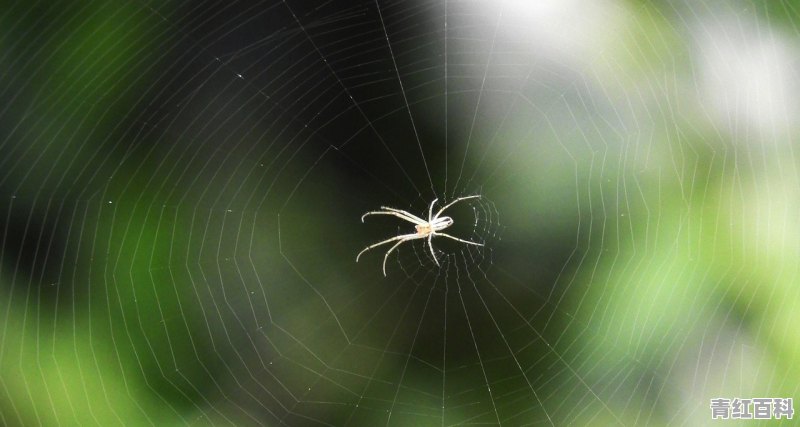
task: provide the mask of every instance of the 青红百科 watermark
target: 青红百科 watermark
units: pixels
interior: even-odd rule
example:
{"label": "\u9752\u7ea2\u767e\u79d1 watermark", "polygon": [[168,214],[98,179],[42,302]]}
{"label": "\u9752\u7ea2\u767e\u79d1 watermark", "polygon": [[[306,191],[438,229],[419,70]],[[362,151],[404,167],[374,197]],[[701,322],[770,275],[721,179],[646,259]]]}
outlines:
{"label": "\u9752\u7ea2\u767e\u79d1 watermark", "polygon": [[793,398],[735,398],[714,398],[710,399],[711,419],[793,419]]}

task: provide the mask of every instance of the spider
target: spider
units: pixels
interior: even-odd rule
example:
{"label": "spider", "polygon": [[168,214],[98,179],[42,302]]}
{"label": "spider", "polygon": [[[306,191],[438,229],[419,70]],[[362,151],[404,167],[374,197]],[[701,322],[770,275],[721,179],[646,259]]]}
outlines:
{"label": "spider", "polygon": [[397,241],[385,254],[383,264],[383,273],[386,277],[385,267],[389,254],[404,242],[419,239],[427,238],[427,242],[432,256],[438,267],[440,265],[437,258],[432,245],[432,238],[435,236],[443,236],[459,242],[477,246],[482,246],[484,244],[461,239],[442,232],[441,231],[453,225],[454,221],[451,217],[445,216],[439,217],[449,207],[460,201],[482,197],[479,195],[471,195],[473,196],[460,197],[447,204],[443,207],[433,216],[433,208],[439,198],[432,200],[429,209],[429,213],[427,221],[408,212],[403,210],[382,206],[380,211],[371,211],[364,214],[361,219],[363,224],[365,216],[372,215],[392,215],[409,222],[415,224],[416,233],[406,234],[399,235],[369,246],[362,250],[356,257],[356,263],[362,254],[367,251],[381,245],[392,242]]}

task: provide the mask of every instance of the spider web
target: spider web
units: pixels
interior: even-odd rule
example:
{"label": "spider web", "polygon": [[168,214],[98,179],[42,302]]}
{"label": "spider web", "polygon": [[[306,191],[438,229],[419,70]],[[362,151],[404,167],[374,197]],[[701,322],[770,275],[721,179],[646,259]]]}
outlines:
{"label": "spider web", "polygon": [[[709,399],[798,396],[798,255],[798,167],[793,145],[797,133],[798,11],[792,2],[665,2],[386,1],[142,2],[16,3],[0,10],[0,97],[0,194],[4,221],[0,255],[0,304],[4,309],[0,348],[0,421],[3,425],[60,424],[99,425],[694,425],[709,422]],[[446,210],[455,223],[446,232],[483,248],[434,237],[437,265],[424,239],[404,243],[388,257],[385,278],[380,267],[389,244],[355,257],[368,244],[414,231],[411,223],[389,216],[358,218],[385,205],[426,218],[429,205],[479,194]]]}

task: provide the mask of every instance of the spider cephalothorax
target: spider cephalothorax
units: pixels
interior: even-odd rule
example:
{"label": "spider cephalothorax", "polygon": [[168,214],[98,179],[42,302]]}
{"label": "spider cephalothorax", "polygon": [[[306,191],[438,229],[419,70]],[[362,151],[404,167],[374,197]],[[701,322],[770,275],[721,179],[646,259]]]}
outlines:
{"label": "spider cephalothorax", "polygon": [[447,208],[460,201],[482,197],[479,195],[471,195],[473,196],[460,197],[454,200],[443,207],[434,215],[433,208],[438,199],[434,199],[430,205],[428,219],[425,220],[406,211],[388,207],[381,207],[381,211],[372,211],[365,213],[362,217],[362,223],[366,216],[379,214],[395,216],[404,220],[415,224],[416,233],[400,235],[377,243],[369,246],[364,249],[356,256],[356,262],[364,252],[381,245],[395,241],[398,242],[385,253],[383,264],[383,273],[386,277],[385,267],[389,254],[401,244],[407,241],[426,238],[430,251],[435,263],[439,266],[439,263],[432,245],[432,238],[435,236],[441,236],[449,238],[453,240],[472,245],[483,246],[483,244],[457,238],[441,231],[453,225],[454,221],[451,217],[445,216],[440,216]]}

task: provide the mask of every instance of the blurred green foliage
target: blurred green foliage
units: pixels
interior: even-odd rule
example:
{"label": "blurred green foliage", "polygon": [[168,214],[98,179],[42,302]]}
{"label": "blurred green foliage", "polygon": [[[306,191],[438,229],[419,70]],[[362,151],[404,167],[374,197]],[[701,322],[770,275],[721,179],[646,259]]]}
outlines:
{"label": "blurred green foliage", "polygon": [[[359,288],[347,270],[331,273],[331,260],[308,256],[299,269],[277,241],[277,212],[282,212],[283,238],[297,255],[322,247],[346,253],[336,242],[353,243],[348,206],[331,188],[346,185],[345,173],[318,166],[331,181],[305,183],[304,178],[320,158],[304,152],[297,157],[306,169],[287,171],[290,177],[270,191],[292,194],[302,182],[305,188],[290,205],[235,212],[204,204],[198,208],[159,202],[176,193],[228,194],[237,184],[215,176],[180,181],[159,167],[170,149],[157,145],[165,140],[193,154],[196,141],[165,123],[137,123],[142,108],[153,108],[142,95],[165,71],[166,47],[178,46],[181,33],[152,2],[81,2],[61,7],[13,5],[0,12],[0,42],[4,55],[4,104],[12,106],[0,115],[9,163],[1,188],[9,214],[40,218],[60,212],[56,227],[66,242],[58,283],[43,283],[40,276],[23,277],[8,257],[0,270],[0,306],[6,307],[2,329],[0,413],[7,423],[54,425],[177,425],[231,421],[224,412],[241,395],[268,392],[239,380],[261,384],[268,358],[252,342],[262,339],[301,366],[328,369],[326,361],[302,359],[306,345],[323,355],[345,348],[330,312],[341,316],[348,332],[360,331],[371,319],[350,304],[370,292],[395,292],[422,305],[427,292]],[[652,120],[623,134],[601,106],[594,110],[569,86],[562,91],[564,112],[540,119],[521,114],[508,120],[521,127],[542,119],[540,130],[528,140],[500,141],[519,148],[506,164],[506,157],[491,159],[517,183],[498,196],[504,221],[518,226],[508,240],[533,254],[526,240],[553,240],[542,252],[576,241],[583,262],[570,261],[557,283],[556,322],[533,320],[557,351],[547,363],[563,363],[579,371],[552,373],[560,382],[539,389],[574,405],[586,404],[584,395],[572,391],[613,377],[636,398],[629,403],[611,391],[575,415],[566,406],[552,411],[585,425],[635,424],[642,419],[668,426],[690,405],[703,406],[713,396],[793,396],[800,376],[800,324],[796,209],[800,194],[793,141],[775,140],[766,147],[734,146],[685,89],[696,84],[690,43],[675,22],[695,4],[631,2],[624,30],[607,38],[608,49],[587,60],[609,103],[635,102],[631,109]],[[792,1],[742,3],[758,22],[776,26],[797,48],[798,6]],[[268,333],[260,330],[273,318],[260,286],[272,288],[272,306],[296,308],[278,322],[303,340],[294,341],[276,327]],[[394,349],[381,352],[344,350],[335,359],[380,364]],[[220,146],[214,154],[229,154],[243,164],[255,155]],[[258,194],[262,182],[246,181],[235,195]],[[132,146],[151,143],[153,150],[131,162]],[[132,123],[148,135],[138,140],[118,128]],[[55,286],[55,310],[41,302],[47,286]],[[422,368],[409,374],[414,385],[431,381]],[[211,103],[215,89],[197,87],[198,99]],[[299,378],[313,375],[287,362],[286,371]],[[406,305],[388,304],[393,316],[404,318]],[[254,272],[236,262],[247,257],[257,268]],[[739,10],[738,6],[722,3],[703,7]],[[568,134],[555,117],[579,129]],[[337,214],[323,215],[320,206],[335,206]],[[242,120],[238,110],[218,120]],[[363,336],[395,334],[390,328]],[[397,333],[416,337],[414,328]],[[250,413],[267,409],[252,404]],[[253,419],[233,419],[247,426]],[[159,139],[146,133],[156,127]]]}

